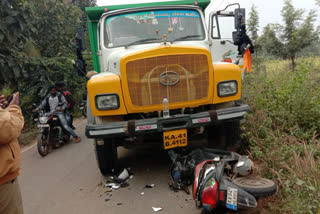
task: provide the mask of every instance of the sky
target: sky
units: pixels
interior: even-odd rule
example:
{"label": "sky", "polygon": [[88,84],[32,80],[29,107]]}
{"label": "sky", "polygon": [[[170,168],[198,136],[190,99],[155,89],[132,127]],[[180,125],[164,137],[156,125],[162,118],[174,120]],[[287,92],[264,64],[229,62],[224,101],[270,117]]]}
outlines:
{"label": "sky", "polygon": [[[259,23],[260,27],[259,32],[261,34],[264,27],[269,23],[277,23],[282,24],[281,10],[284,4],[284,0],[211,0],[211,3],[207,9],[206,13],[216,10],[220,9],[224,9],[226,5],[234,3],[240,3],[241,7],[246,8],[247,18],[253,3],[256,6],[259,13],[259,19],[260,17]],[[161,0],[97,0],[98,6],[115,5],[120,4],[129,4],[147,2],[157,2]],[[317,9],[318,18],[320,15],[320,7],[315,6],[315,0],[292,0],[293,4],[295,8],[301,8],[306,10],[306,15],[309,10],[313,9]],[[320,18],[317,19],[316,25],[320,25]],[[168,0],[163,0],[164,1],[170,1]]]}

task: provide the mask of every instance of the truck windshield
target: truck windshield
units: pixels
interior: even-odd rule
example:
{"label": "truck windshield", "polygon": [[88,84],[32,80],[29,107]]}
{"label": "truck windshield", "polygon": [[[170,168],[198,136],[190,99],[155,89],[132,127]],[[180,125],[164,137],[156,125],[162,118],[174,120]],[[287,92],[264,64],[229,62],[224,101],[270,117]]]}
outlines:
{"label": "truck windshield", "polygon": [[160,10],[137,12],[115,15],[107,18],[105,22],[104,45],[109,48],[125,46],[132,44],[142,44],[162,41],[164,33],[167,35],[167,41],[196,40],[205,40],[205,35],[203,25],[199,13],[195,10],[178,10]]}

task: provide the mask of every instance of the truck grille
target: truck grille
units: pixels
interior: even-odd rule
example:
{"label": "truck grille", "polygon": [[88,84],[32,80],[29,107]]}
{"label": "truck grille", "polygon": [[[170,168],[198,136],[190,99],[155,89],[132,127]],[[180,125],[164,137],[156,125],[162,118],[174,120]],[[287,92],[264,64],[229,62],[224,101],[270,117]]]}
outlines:
{"label": "truck grille", "polygon": [[130,61],[126,64],[126,72],[129,91],[132,104],[138,106],[143,106],[161,104],[164,97],[168,98],[170,103],[184,102],[194,100],[202,99],[208,97],[209,77],[209,69],[207,56],[203,54],[186,54],[182,55],[173,55],[153,57]]}

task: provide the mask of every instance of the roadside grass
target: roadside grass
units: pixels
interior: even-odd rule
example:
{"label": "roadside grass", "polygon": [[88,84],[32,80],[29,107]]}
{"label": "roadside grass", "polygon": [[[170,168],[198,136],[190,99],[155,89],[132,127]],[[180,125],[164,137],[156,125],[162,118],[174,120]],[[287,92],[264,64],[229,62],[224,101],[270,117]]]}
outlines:
{"label": "roadside grass", "polygon": [[266,68],[266,74],[257,71],[261,66],[255,65],[252,73],[246,74],[243,84],[244,101],[249,104],[251,108],[251,113],[247,115],[246,122],[242,127],[242,138],[249,143],[249,154],[259,166],[259,173],[263,176],[272,179],[277,183],[278,189],[276,195],[269,200],[264,201],[264,208],[271,213],[317,213],[320,208],[320,142],[319,138],[320,130],[320,59],[315,57],[310,58],[302,58],[297,61],[297,66],[294,73],[292,72],[287,61],[277,61],[277,60],[265,62]]}

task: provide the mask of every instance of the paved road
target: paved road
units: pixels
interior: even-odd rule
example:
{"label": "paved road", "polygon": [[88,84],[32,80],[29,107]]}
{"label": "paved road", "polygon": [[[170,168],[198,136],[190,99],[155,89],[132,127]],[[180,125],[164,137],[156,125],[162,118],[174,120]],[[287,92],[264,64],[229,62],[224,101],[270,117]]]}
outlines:
{"label": "paved road", "polygon": [[[46,157],[42,157],[38,154],[36,146],[23,149],[22,154],[22,171],[19,177],[24,205],[25,214],[127,214],[142,214],[155,213],[151,207],[162,207],[161,214],[200,214],[204,213],[201,209],[197,209],[191,195],[188,195],[184,192],[174,192],[168,188],[169,175],[168,170],[170,162],[166,152],[155,145],[151,145],[141,148],[127,150],[123,148],[118,148],[120,163],[121,166],[131,167],[134,173],[134,177],[128,181],[129,186],[109,193],[101,184],[104,179],[98,170],[94,152],[93,141],[86,138],[84,134],[84,129],[86,124],[86,120],[81,120],[76,125],[77,129],[76,131],[82,139],[82,142],[78,144],[72,142],[60,148],[55,150]],[[147,189],[144,188],[146,184],[155,184],[155,188]],[[249,214],[262,213],[259,208]],[[214,213],[230,213],[225,210],[219,210]],[[241,213],[249,213],[243,210]]]}
{"label": "paved road", "polygon": [[[191,196],[183,192],[173,192],[168,187],[169,176],[168,172],[168,168],[170,161],[166,153],[160,149],[154,146],[132,150],[119,149],[120,160],[123,164],[127,163],[134,171],[134,177],[128,181],[129,187],[119,189],[110,193],[105,193],[105,189],[100,185],[102,178],[98,170],[95,159],[92,141],[87,139],[84,134],[85,119],[77,124],[77,131],[82,138],[82,142],[78,144],[71,143],[61,148],[55,150],[46,157],[42,158],[37,152],[36,147],[32,147],[22,153],[22,171],[19,178],[24,204],[24,209],[26,214],[62,214],[66,213],[71,214],[96,214],[100,213],[117,214],[138,213],[136,214],[154,213],[151,207],[160,207],[164,209],[160,213],[170,213],[199,214],[202,212],[196,208]],[[151,189],[144,189],[144,185],[154,183],[155,187]],[[140,194],[144,191],[144,195]]]}

